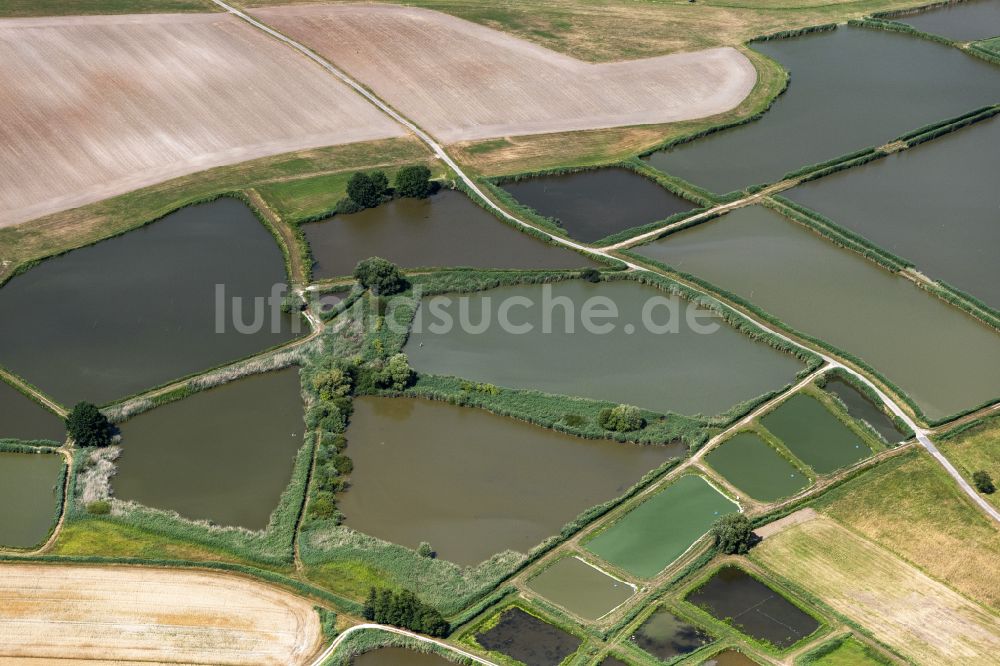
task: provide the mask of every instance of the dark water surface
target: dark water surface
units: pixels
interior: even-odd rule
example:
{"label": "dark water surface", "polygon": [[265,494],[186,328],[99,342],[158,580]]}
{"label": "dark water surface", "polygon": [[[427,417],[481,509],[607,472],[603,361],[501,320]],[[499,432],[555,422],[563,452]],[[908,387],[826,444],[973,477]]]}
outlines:
{"label": "dark water surface", "polygon": [[47,439],[62,442],[66,436],[63,420],[0,379],[0,439],[42,440]]}
{"label": "dark water surface", "polygon": [[429,653],[423,653],[403,648],[387,647],[370,651],[352,658],[350,662],[351,666],[454,666],[454,663],[437,654]]}
{"label": "dark water surface", "polygon": [[939,35],[957,41],[968,41],[984,39],[1000,35],[1000,0],[970,0],[951,5],[935,8],[916,14],[897,17],[893,19],[910,25],[924,32]]}
{"label": "dark water surface", "polygon": [[639,627],[631,638],[632,642],[645,651],[653,655],[662,661],[668,661],[677,656],[690,653],[714,641],[711,636],[702,630],[682,620],[666,609],[660,609],[653,614]]}
{"label": "dark water surface", "polygon": [[0,452],[0,542],[0,546],[19,548],[30,548],[42,542],[55,522],[58,496],[56,489],[63,460],[62,456],[51,454],[19,453]]}
{"label": "dark water surface", "polygon": [[896,443],[903,440],[903,435],[888,416],[878,407],[851,385],[839,379],[834,379],[827,382],[823,389],[838,397],[846,405],[849,415],[866,422],[889,443]]}
{"label": "dark water surface", "polygon": [[581,643],[580,639],[516,607],[504,612],[496,626],[476,636],[476,641],[487,650],[496,651],[511,657],[529,666],[557,666],[569,655],[576,651]]}

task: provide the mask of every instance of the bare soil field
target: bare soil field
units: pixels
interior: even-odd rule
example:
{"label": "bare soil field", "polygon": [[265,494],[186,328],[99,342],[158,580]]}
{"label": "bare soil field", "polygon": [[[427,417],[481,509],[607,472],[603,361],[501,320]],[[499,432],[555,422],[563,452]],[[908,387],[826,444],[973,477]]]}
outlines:
{"label": "bare soil field", "polygon": [[827,517],[818,516],[770,536],[753,551],[753,558],[817,596],[837,611],[867,627],[876,637],[918,664],[991,664],[1000,650],[1000,618],[879,547],[857,536]]}
{"label": "bare soil field", "polygon": [[319,649],[322,637],[317,614],[308,601],[266,585],[235,576],[216,573],[133,567],[19,564],[1,564],[0,577],[0,664],[29,664],[33,666],[52,663],[84,665],[137,663],[273,665],[284,666],[303,663]]}
{"label": "bare soil field", "polygon": [[313,5],[255,9],[256,17],[314,49],[351,74],[444,142],[520,134],[534,134],[686,120],[722,113],[737,106],[750,93],[757,79],[752,63],[736,49],[725,47],[625,62],[597,64],[586,63],[511,36],[441,13],[417,8],[382,5]]}
{"label": "bare soil field", "polygon": [[403,129],[306,58],[233,17],[221,14],[154,14],[0,20],[0,90],[0,118],[0,227],[81,205],[195,171],[301,149],[403,135]]}

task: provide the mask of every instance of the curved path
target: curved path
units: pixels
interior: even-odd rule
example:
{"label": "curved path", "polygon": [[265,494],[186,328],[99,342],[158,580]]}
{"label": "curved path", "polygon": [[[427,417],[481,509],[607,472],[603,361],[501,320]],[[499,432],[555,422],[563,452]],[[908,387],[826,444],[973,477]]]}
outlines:
{"label": "curved path", "polygon": [[406,630],[391,626],[372,623],[366,623],[351,627],[337,636],[333,643],[312,661],[308,666],[321,666],[350,635],[363,630],[378,630],[406,637],[416,641],[441,647],[483,666],[499,666],[499,665],[439,640],[434,639]]}

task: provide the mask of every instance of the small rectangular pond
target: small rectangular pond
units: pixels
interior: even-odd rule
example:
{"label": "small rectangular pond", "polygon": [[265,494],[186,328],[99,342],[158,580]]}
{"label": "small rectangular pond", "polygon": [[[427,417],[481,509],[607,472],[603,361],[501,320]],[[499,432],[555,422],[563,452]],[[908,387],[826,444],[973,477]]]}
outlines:
{"label": "small rectangular pond", "polygon": [[888,443],[892,444],[902,441],[904,436],[892,420],[877,406],[846,381],[839,379],[833,379],[826,382],[824,390],[836,396],[844,403],[850,416],[868,424]]}
{"label": "small rectangular pond", "polygon": [[1000,363],[1000,337],[989,327],[903,278],[892,274],[859,255],[838,247],[819,235],[763,207],[747,207],[641,247],[638,252],[707,281],[753,302],[795,329],[828,342],[866,361],[910,395],[932,420],[996,399],[1000,393],[995,376]]}
{"label": "small rectangular pond", "polygon": [[994,66],[950,47],[907,35],[842,26],[836,30],[752,44],[753,49],[776,60],[791,73],[791,86],[760,119],[649,156],[651,165],[720,194],[763,182],[775,182],[788,172],[872,146],[881,145],[910,130],[947,119],[996,102],[1000,93],[1000,80]]}
{"label": "small rectangular pond", "polygon": [[716,519],[723,515],[739,511],[739,507],[721,493],[700,475],[684,475],[644,501],[621,518],[585,543],[585,549],[633,575],[650,579],[679,557],[699,539],[707,533]]}
{"label": "small rectangular pond", "polygon": [[61,443],[67,437],[63,420],[20,392],[12,386],[0,379],[0,439],[43,440],[51,440]]}
{"label": "small rectangular pond", "polygon": [[[142,228],[45,261],[0,288],[0,321],[18,321],[20,325],[0,327],[0,363],[68,406],[82,400],[102,404],[185,375],[243,357],[294,338],[291,317],[264,306],[275,285],[286,281],[282,255],[272,236],[243,202],[228,198],[184,208]],[[217,308],[218,286],[224,289],[225,308]],[[237,331],[234,318],[248,327]],[[237,309],[232,298],[242,298]]]}
{"label": "small rectangular pond", "polygon": [[29,548],[39,545],[46,538],[56,521],[60,494],[57,489],[64,458],[55,454],[0,452],[0,547]]}
{"label": "small rectangular pond", "polygon": [[454,666],[454,663],[437,654],[420,652],[404,648],[390,647],[385,647],[365,652],[350,659],[350,666]]}
{"label": "small rectangular pond", "polygon": [[476,635],[476,640],[483,648],[500,653],[517,660],[528,666],[558,666],[567,657],[578,649],[581,642],[579,638],[552,625],[517,607],[514,607],[503,612],[495,626]]}
{"label": "small rectangular pond", "polygon": [[645,474],[672,457],[684,456],[687,447],[642,445],[579,438],[473,408],[459,407],[443,402],[406,398],[357,397],[347,433],[347,452],[354,464],[349,487],[337,500],[348,527],[412,548],[427,540],[441,558],[472,566],[507,548],[526,553],[585,510],[622,494]]}
{"label": "small rectangular pond", "polygon": [[651,615],[635,632],[629,639],[638,647],[662,661],[669,661],[679,656],[688,654],[715,641],[711,635],[699,628],[681,619],[665,608],[660,608]]}
{"label": "small rectangular pond", "polygon": [[871,456],[873,452],[864,441],[821,403],[811,396],[798,392],[760,419],[761,424],[781,440],[790,451],[820,474],[827,474]]}
{"label": "small rectangular pond", "polygon": [[700,666],[758,666],[758,663],[737,650],[726,649],[701,662]]}
{"label": "small rectangular pond", "polygon": [[921,31],[942,36],[955,41],[964,42],[984,39],[1000,35],[1000,3],[996,0],[968,0],[933,8],[918,13],[895,17],[890,19],[910,25]]}
{"label": "small rectangular pond", "polygon": [[527,586],[533,591],[554,603],[587,620],[597,620],[613,610],[629,599],[636,592],[632,586],[609,575],[590,564],[577,557],[564,557],[527,581]]}
{"label": "small rectangular pond", "polygon": [[132,500],[151,507],[175,511],[189,519],[206,519],[220,525],[238,526],[256,530],[265,528],[290,478],[295,455],[302,443],[304,426],[298,369],[294,367],[234,381],[135,416],[121,425],[123,451],[117,463],[119,472],[111,479],[115,497]]}
{"label": "small rectangular pond", "polygon": [[596,266],[595,262],[574,251],[545,243],[513,228],[472,202],[464,193],[444,189],[426,199],[399,199],[354,214],[340,215],[302,226],[314,260],[314,277],[319,279],[350,275],[359,261],[374,256],[383,257],[403,267],[462,267],[512,269],[566,269]]}
{"label": "small rectangular pond", "polygon": [[564,174],[539,176],[505,183],[501,186],[521,203],[538,211],[542,216],[555,218],[573,238],[589,243],[630,228],[665,219],[677,213],[694,209],[696,205],[668,191],[654,182],[626,168],[604,168]]}
{"label": "small rectangular pond", "polygon": [[[547,285],[525,285],[499,288],[462,296],[425,298],[404,350],[417,372],[454,376],[511,388],[535,390],[631,404],[660,412],[718,414],[738,403],[787,385],[802,368],[800,360],[746,337],[710,312],[674,298],[675,315],[663,303],[671,302],[660,289],[626,280],[590,284],[579,279]],[[618,317],[594,319],[598,327],[586,327],[582,321],[584,311],[610,304]],[[689,314],[711,328],[703,330],[690,325]],[[500,325],[502,315],[513,325]],[[453,325],[443,325],[446,316]]]}
{"label": "small rectangular pond", "polygon": [[740,490],[756,500],[770,502],[795,494],[809,485],[810,479],[754,432],[741,432],[722,443],[705,456],[706,462]]}
{"label": "small rectangular pond", "polygon": [[685,600],[702,608],[718,619],[725,621],[740,631],[755,639],[768,642],[780,648],[787,648],[816,631],[821,626],[818,621],[765,584],[738,567],[729,565],[721,568],[706,582],[688,594]]}
{"label": "small rectangular pond", "polygon": [[1000,242],[1000,188],[995,187],[1000,168],[1000,116],[996,116],[902,152],[795,187],[782,195],[822,214],[837,224],[859,234],[878,246],[914,263],[921,272],[970,294],[996,309],[1000,309],[1000,262],[995,258]]}

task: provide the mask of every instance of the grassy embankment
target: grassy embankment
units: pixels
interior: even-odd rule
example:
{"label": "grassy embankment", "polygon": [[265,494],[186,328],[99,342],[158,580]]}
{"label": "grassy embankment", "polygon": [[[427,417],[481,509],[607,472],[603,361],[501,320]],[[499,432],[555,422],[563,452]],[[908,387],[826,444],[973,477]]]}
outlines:
{"label": "grassy embankment", "polygon": [[219,11],[221,10],[209,0],[6,0],[0,4],[0,17],[15,17],[59,15],[106,14],[194,12]]}

